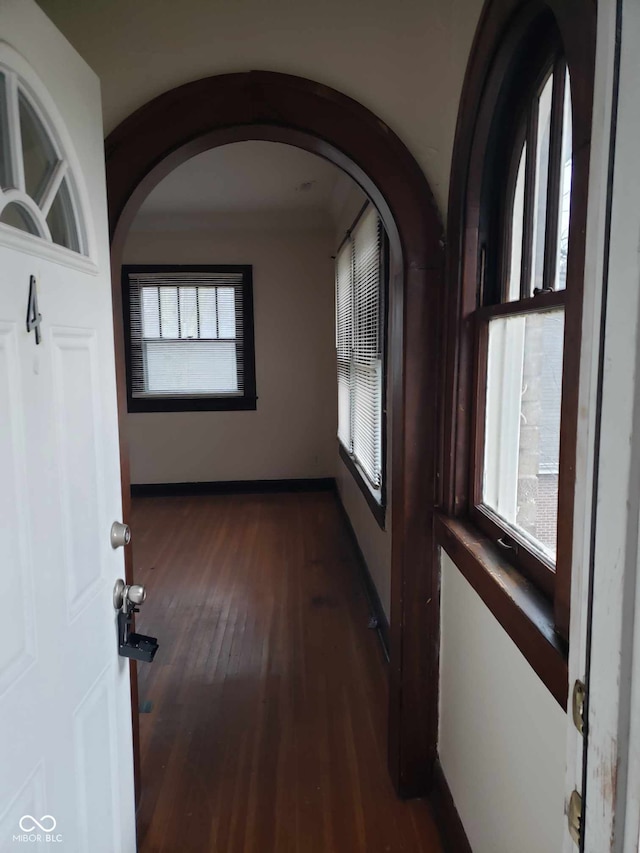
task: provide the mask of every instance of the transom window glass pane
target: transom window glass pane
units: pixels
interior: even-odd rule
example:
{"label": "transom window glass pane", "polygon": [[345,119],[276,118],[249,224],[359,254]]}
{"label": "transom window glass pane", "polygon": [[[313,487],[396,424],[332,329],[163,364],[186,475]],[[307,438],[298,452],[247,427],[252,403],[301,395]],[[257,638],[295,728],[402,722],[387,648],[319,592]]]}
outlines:
{"label": "transom window glass pane", "polygon": [[83,231],[78,222],[78,206],[75,202],[70,172],[63,154],[59,156],[51,130],[49,118],[34,103],[18,76],[7,69],[0,73],[0,189],[13,189],[16,203],[21,206],[7,210],[2,221],[22,230],[51,241],[75,252],[83,252],[82,239]]}
{"label": "transom window glass pane", "polygon": [[566,285],[570,209],[572,174],[572,129],[570,79],[567,70],[565,80],[565,94],[564,98],[560,182],[558,225],[558,238],[556,268],[555,290],[565,289]]}
{"label": "transom window glass pane", "polygon": [[553,82],[553,74],[551,74],[544,86],[538,102],[538,117],[537,121],[535,179],[533,203],[533,220],[532,253],[531,259],[532,271],[529,295],[533,295],[535,288],[543,288],[544,253],[545,245],[545,228],[547,208],[547,187],[549,168],[550,137]]}
{"label": "transom window glass pane", "polygon": [[8,132],[8,108],[6,86],[6,78],[4,74],[0,74],[0,188],[5,189],[11,186],[10,147]]}
{"label": "transom window glass pane", "polygon": [[5,206],[0,217],[0,222],[31,234],[38,235],[38,229],[31,216],[26,209],[17,203],[13,202]]}
{"label": "transom window glass pane", "polygon": [[484,457],[483,502],[545,557],[555,562],[556,550],[560,426],[564,325],[564,310],[557,310],[495,318],[489,322],[489,335]]}
{"label": "transom window glass pane", "polygon": [[38,203],[49,179],[58,160],[55,151],[47,133],[32,107],[21,92],[18,97],[25,181],[25,188],[28,195]]}
{"label": "transom window glass pane", "polygon": [[525,187],[526,153],[527,148],[526,141],[523,145],[518,167],[514,191],[511,227],[511,256],[509,278],[507,284],[507,300],[511,301],[520,299],[521,266],[522,262],[522,252],[524,232],[524,209]]}
{"label": "transom window glass pane", "polygon": [[68,185],[66,178],[61,184],[47,216],[47,223],[51,232],[52,242],[77,252],[80,252],[80,244],[76,221]]}

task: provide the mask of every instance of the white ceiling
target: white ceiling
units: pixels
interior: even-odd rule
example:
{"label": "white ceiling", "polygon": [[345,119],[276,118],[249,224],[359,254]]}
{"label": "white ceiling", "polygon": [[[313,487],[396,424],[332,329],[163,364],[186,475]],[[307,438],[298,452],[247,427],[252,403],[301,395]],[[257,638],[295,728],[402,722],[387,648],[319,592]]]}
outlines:
{"label": "white ceiling", "polygon": [[334,165],[315,155],[298,148],[278,143],[259,141],[247,141],[217,147],[194,157],[177,168],[158,184],[143,203],[138,214],[139,220],[148,221],[180,216],[190,219],[195,215],[206,217],[222,214],[253,214],[269,212],[281,214],[298,214],[302,216],[323,214],[329,222],[333,211],[352,181]]}

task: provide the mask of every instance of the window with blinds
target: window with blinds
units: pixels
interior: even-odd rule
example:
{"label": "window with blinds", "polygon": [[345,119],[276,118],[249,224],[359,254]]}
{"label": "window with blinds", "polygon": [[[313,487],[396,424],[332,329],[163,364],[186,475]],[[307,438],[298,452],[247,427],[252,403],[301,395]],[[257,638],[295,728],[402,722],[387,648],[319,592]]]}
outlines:
{"label": "window with blinds", "polygon": [[251,267],[170,267],[128,266],[123,268],[125,322],[128,332],[127,363],[129,411],[153,411],[207,409],[244,409],[256,407],[251,284]]}
{"label": "window with blinds", "polygon": [[383,317],[383,229],[377,210],[369,204],[349,232],[338,253],[336,260],[336,333],[338,388],[338,437],[346,452],[368,484],[369,489],[379,503],[383,503]]}

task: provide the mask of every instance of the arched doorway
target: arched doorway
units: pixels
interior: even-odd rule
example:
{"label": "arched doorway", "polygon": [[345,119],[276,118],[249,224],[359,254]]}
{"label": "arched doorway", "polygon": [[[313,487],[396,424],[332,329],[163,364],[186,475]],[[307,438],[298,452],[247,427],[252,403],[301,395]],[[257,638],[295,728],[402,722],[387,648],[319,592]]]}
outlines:
{"label": "arched doorway", "polygon": [[[436,461],[439,431],[438,393],[443,259],[442,227],[429,185],[414,158],[394,133],[365,107],[334,90],[305,79],[277,73],[258,71],[210,77],[189,83],[158,96],[127,118],[106,139],[106,157],[120,414],[126,416],[126,394],[120,284],[120,270],[124,238],[140,204],[153,187],[174,168],[196,154],[219,145],[248,140],[266,140],[294,145],[325,157],[351,176],[366,192],[380,212],[396,261],[390,283],[389,371],[392,378],[392,491],[391,652],[389,684],[389,768],[396,790],[403,796],[417,795],[429,789],[435,757],[437,734],[439,603],[437,558],[432,535],[432,519],[438,500]],[[129,482],[125,430],[121,429],[124,510],[128,514]]]}

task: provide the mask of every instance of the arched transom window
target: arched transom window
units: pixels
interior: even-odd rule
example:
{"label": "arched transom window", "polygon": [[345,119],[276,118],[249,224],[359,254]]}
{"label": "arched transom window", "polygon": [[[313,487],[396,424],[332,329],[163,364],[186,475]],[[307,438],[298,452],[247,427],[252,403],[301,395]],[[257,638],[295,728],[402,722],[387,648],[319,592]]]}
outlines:
{"label": "arched transom window", "polygon": [[79,210],[68,161],[48,118],[19,76],[13,71],[0,65],[0,234],[5,227],[22,231],[81,254],[87,254],[85,237],[80,223]]}

